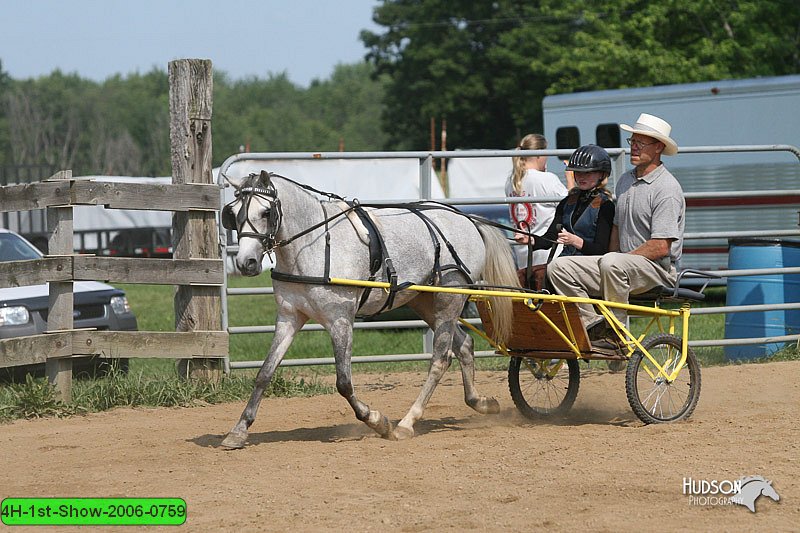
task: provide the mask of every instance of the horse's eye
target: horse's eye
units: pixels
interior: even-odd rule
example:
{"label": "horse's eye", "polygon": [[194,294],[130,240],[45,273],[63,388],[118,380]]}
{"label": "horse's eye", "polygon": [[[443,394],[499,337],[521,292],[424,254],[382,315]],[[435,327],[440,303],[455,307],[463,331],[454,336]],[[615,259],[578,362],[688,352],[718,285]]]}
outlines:
{"label": "horse's eye", "polygon": [[268,219],[270,214],[270,209],[265,209],[261,211],[260,216],[263,219]]}

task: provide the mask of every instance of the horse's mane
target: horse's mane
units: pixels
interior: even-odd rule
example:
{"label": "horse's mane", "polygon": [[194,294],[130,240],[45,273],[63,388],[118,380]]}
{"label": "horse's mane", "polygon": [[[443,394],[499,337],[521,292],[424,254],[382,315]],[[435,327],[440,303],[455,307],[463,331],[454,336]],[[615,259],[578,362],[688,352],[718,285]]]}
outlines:
{"label": "horse's mane", "polygon": [[768,479],[767,481],[763,476],[753,475],[755,476],[748,476],[744,478],[741,479],[741,486],[744,487],[745,485],[755,481],[759,481],[767,483],[769,483]]}

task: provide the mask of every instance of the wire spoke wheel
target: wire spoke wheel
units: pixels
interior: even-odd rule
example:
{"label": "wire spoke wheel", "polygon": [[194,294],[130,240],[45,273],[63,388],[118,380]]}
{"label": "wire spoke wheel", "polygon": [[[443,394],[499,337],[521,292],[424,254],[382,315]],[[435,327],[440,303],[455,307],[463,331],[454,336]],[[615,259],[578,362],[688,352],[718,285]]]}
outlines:
{"label": "wire spoke wheel", "polygon": [[681,338],[668,334],[658,334],[645,339],[642,344],[659,366],[663,367],[663,372],[659,372],[655,364],[638,349],[633,353],[628,363],[626,375],[626,391],[629,403],[635,414],[646,424],[670,422],[688,418],[695,408],[699,399],[701,383],[699,366],[695,355],[691,348],[687,348],[687,358],[674,380],[670,377],[678,367],[681,356]]}
{"label": "wire spoke wheel", "polygon": [[535,419],[550,415],[563,414],[571,408],[577,396],[580,378],[580,372],[577,359],[540,359],[517,357],[512,357],[509,364],[508,375],[509,389],[514,403],[520,412],[528,418]]}

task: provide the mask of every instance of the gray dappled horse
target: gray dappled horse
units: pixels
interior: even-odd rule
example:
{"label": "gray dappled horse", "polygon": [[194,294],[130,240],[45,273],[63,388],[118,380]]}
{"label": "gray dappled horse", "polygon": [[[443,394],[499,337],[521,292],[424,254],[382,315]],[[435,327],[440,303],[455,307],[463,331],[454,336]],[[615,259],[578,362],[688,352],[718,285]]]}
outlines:
{"label": "gray dappled horse", "polygon": [[[264,254],[274,252],[276,263],[272,276],[277,309],[275,334],[267,356],[256,378],[254,391],[240,418],[221,444],[224,448],[243,448],[264,392],[298,330],[310,319],[319,323],[330,333],[335,357],[337,391],[348,401],[357,418],[386,439],[410,438],[434,390],[455,355],[460,362],[467,405],[481,413],[498,413],[500,404],[493,398],[479,395],[475,390],[473,340],[456,324],[467,297],[456,293],[401,291],[404,284],[466,285],[482,279],[489,286],[519,287],[510,247],[503,235],[497,229],[473,220],[442,204],[413,203],[395,207],[368,208],[346,203],[341,198],[263,171],[236,184],[236,199],[224,208],[220,217],[225,228],[237,230],[239,243],[236,266],[245,276],[259,275]],[[428,376],[416,401],[394,429],[388,418],[356,397],[351,378],[351,359],[354,317],[371,315],[405,304],[414,310],[434,331],[433,353]],[[507,298],[495,298],[492,303],[496,336],[501,342],[511,331],[511,301]],[[329,277],[390,282],[396,290],[369,289],[327,283]],[[329,197],[320,201],[318,193]]]}

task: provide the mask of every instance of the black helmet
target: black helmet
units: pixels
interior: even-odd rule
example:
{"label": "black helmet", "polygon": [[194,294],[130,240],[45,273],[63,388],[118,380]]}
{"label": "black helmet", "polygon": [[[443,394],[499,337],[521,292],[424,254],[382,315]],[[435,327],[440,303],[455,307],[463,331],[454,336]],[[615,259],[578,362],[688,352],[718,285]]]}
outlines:
{"label": "black helmet", "polygon": [[569,160],[566,170],[578,172],[602,171],[610,175],[611,171],[611,160],[606,150],[599,146],[593,144],[589,144],[581,147],[574,151]]}

